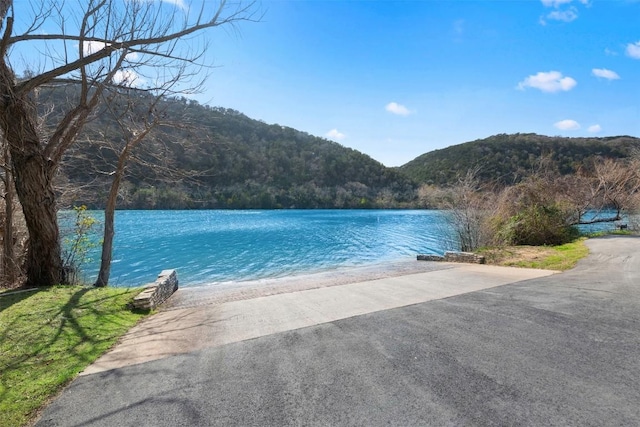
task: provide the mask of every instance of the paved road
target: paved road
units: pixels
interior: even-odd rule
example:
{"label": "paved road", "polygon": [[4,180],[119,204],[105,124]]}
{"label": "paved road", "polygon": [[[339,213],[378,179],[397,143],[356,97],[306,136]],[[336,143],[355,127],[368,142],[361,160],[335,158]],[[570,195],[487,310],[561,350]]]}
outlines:
{"label": "paved road", "polygon": [[588,240],[592,254],[571,272],[536,278],[399,307],[357,315],[301,328],[181,353],[147,362],[80,376],[42,415],[38,426],[220,426],[355,425],[360,426],[466,425],[550,425],[603,426],[640,425],[640,237],[614,237]]}

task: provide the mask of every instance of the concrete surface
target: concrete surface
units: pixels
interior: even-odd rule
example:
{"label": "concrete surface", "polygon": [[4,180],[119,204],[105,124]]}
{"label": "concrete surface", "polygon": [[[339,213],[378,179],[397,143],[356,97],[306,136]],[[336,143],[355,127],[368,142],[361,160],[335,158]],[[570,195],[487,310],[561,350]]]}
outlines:
{"label": "concrete surface", "polygon": [[365,314],[442,298],[552,274],[549,270],[522,269],[468,264],[456,264],[442,263],[439,268],[428,272],[320,288],[216,304],[209,304],[193,307],[160,312],[131,330],[114,349],[106,354],[82,373],[86,375],[144,362],[199,349],[227,344]]}
{"label": "concrete surface", "polygon": [[[218,425],[222,426],[349,425],[479,425],[640,425],[640,238],[618,237],[588,240],[592,254],[571,272],[524,279],[483,266],[444,269],[388,282],[349,286],[331,293],[319,290],[295,296],[280,295],[230,304],[225,315],[193,320],[194,312],[173,310],[172,331],[163,341],[175,349],[152,361],[82,375],[44,412],[37,426],[135,426]],[[181,339],[196,330],[201,339]],[[155,325],[159,333],[167,333],[167,326]],[[493,287],[492,280],[509,284]]]}

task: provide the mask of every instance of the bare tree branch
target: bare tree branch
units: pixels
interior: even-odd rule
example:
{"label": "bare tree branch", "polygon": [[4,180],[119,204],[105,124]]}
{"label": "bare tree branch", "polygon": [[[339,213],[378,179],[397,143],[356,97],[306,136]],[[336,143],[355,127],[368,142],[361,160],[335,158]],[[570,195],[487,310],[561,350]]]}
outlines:
{"label": "bare tree branch", "polygon": [[[76,3],[81,9],[66,6],[64,2],[49,0],[34,0],[29,3],[32,15],[14,21],[13,0],[0,0],[0,21],[4,26],[0,47],[0,127],[10,150],[13,171],[15,175],[16,193],[22,205],[30,237],[27,264],[28,283],[38,286],[53,285],[64,280],[57,215],[56,196],[53,185],[60,162],[76,141],[96,108],[104,90],[120,87],[122,91],[133,85],[134,79],[154,70],[158,78],[150,83],[149,93],[161,96],[182,91],[197,90],[202,81],[195,71],[204,53],[204,46],[186,42],[210,29],[221,26],[232,26],[241,21],[253,20],[254,2],[231,4],[224,0],[213,8],[203,2],[195,20],[186,12],[182,14],[158,1],[135,0],[118,2],[111,0],[88,0]],[[76,80],[79,84],[74,103],[44,126],[39,118],[36,88]],[[41,71],[30,70],[18,79],[10,57],[18,45],[32,48],[46,65]],[[131,121],[131,133],[125,137],[134,148],[149,133],[146,127],[158,122],[149,119],[139,128]],[[36,34],[41,28],[57,21],[58,33]],[[18,23],[26,22],[25,29],[19,30],[14,27]],[[13,31],[23,31],[14,36]]]}
{"label": "bare tree branch", "polygon": [[[188,26],[178,31],[163,33],[151,33],[144,37],[133,37],[128,40],[119,40],[115,38],[102,40],[104,47],[96,52],[81,57],[73,61],[26,80],[17,85],[16,92],[29,92],[39,86],[47,83],[57,78],[90,64],[98,62],[108,57],[115,52],[121,50],[129,51],[137,47],[154,45],[160,47],[165,43],[175,41],[210,28],[233,24],[238,21],[251,20],[251,13],[254,3],[238,9],[225,18],[220,20],[221,13],[225,8],[226,0],[222,0],[213,18],[205,22],[197,21],[195,25]],[[96,7],[89,10],[83,15],[83,21],[94,15],[107,1],[103,0]],[[162,55],[162,52],[147,49],[145,53],[152,55]],[[74,39],[82,43],[85,39],[85,35],[81,34]],[[74,40],[65,35],[62,40]],[[34,36],[29,36],[25,40],[33,39]],[[133,4],[136,2],[130,2],[126,4]],[[188,58],[181,58],[187,61]]]}

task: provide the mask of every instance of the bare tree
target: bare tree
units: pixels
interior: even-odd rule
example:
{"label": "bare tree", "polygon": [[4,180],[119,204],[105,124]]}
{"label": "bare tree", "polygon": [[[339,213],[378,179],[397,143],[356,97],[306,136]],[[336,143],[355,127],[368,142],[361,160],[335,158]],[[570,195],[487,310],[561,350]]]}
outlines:
{"label": "bare tree", "polygon": [[477,178],[480,167],[467,171],[467,172],[451,190],[450,199],[443,205],[447,211],[449,224],[462,251],[472,251],[489,243],[491,236],[488,220],[492,216],[494,206],[492,202],[494,195],[492,191],[488,190],[486,185],[483,186]]}
{"label": "bare tree", "polygon": [[496,217],[497,237],[511,244],[558,244],[573,240],[579,233],[575,226],[618,221],[623,218],[623,214],[637,208],[640,198],[640,162],[636,159],[594,159],[590,165],[584,165],[576,174],[564,176],[552,168],[540,167],[530,176],[519,184],[505,189],[500,195],[498,213]]}
{"label": "bare tree", "polygon": [[640,159],[632,157],[628,159],[608,159],[597,158],[582,166],[575,175],[557,176],[547,179],[546,194],[553,194],[557,201],[561,201],[572,210],[572,214],[568,221],[570,225],[584,225],[620,221],[624,213],[636,210],[640,199]]}
{"label": "bare tree", "polygon": [[120,186],[124,178],[127,165],[132,156],[134,151],[145,139],[153,129],[163,124],[157,110],[157,105],[163,98],[165,91],[150,99],[151,103],[147,109],[145,117],[135,113],[141,107],[130,102],[122,112],[116,112],[111,103],[107,102],[106,106],[113,116],[122,136],[123,143],[120,149],[112,147],[117,153],[117,162],[114,169],[111,173],[112,179],[105,207],[103,240],[102,245],[100,269],[95,284],[98,287],[108,286],[109,281],[113,249],[115,212]]}
{"label": "bare tree", "polygon": [[[640,159],[631,159],[627,161],[619,160],[605,159],[594,164],[593,174],[590,188],[595,200],[593,208],[597,210],[595,217],[588,220],[581,218],[580,224],[587,224],[601,222],[609,222],[621,220],[623,212],[628,211],[636,207],[640,192]],[[600,213],[607,208],[610,212],[603,215]]]}
{"label": "bare tree", "polygon": [[[165,88],[159,88],[152,93],[133,88],[127,89],[105,90],[103,100],[100,104],[99,115],[103,118],[101,127],[88,126],[78,145],[68,152],[63,166],[64,172],[68,173],[80,164],[83,175],[92,174],[96,177],[86,189],[94,195],[106,191],[103,234],[100,269],[94,285],[98,287],[108,286],[109,281],[115,233],[115,218],[117,203],[127,198],[126,179],[128,175],[150,177],[155,181],[170,182],[174,188],[177,182],[193,180],[197,174],[177,170],[173,159],[167,152],[166,140],[176,145],[184,142],[182,138],[175,139],[180,130],[190,132],[200,130],[192,126],[188,115],[181,113],[174,99],[167,99],[166,94],[171,92],[172,82],[168,82]],[[129,172],[131,165],[135,171]],[[186,103],[182,108],[187,108]]]}
{"label": "bare tree", "polygon": [[[213,28],[252,19],[253,4],[231,3],[221,0],[216,5],[203,1],[197,10],[179,7],[180,3],[140,0],[91,0],[69,4],[55,0],[41,0],[15,6],[13,0],[0,0],[0,22],[3,33],[0,42],[0,126],[10,151],[17,197],[21,203],[29,233],[29,246],[26,271],[28,284],[38,286],[52,285],[64,281],[57,218],[56,198],[53,183],[63,155],[72,146],[96,107],[105,88],[121,85],[129,86],[136,80],[149,83],[152,90],[179,76],[184,85],[174,85],[177,91],[185,91],[197,86],[199,66],[206,48],[204,40],[193,38]],[[79,84],[80,90],[74,104],[50,127],[51,131],[46,134],[39,130],[36,91],[44,85],[67,84],[71,82]],[[17,66],[19,56],[28,49],[40,53],[40,71],[21,69]],[[51,30],[55,24],[58,32]]]}

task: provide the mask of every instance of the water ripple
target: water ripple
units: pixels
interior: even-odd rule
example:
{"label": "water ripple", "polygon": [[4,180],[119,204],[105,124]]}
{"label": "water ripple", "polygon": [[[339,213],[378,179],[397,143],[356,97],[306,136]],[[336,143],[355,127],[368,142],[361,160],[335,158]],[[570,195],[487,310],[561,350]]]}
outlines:
{"label": "water ripple", "polygon": [[[116,217],[116,232],[112,270],[112,282],[120,286],[138,285],[152,281],[162,269],[177,268],[182,286],[224,283],[282,277],[293,274],[318,272],[348,266],[362,266],[381,262],[412,258],[419,253],[441,254],[452,247],[447,241],[443,214],[437,211],[321,210],[282,210],[278,211],[118,211]],[[89,276],[95,276],[98,266],[97,261],[85,268]],[[90,256],[99,261],[99,252]],[[101,220],[101,212],[93,212],[97,218]]]}

